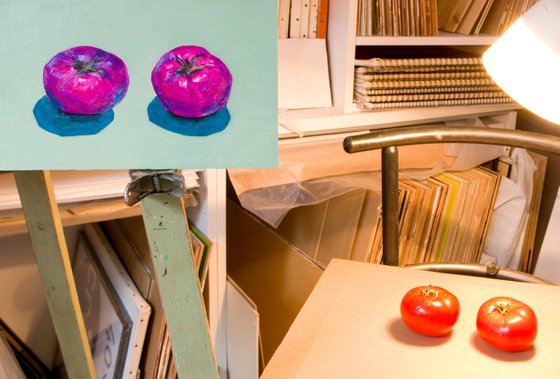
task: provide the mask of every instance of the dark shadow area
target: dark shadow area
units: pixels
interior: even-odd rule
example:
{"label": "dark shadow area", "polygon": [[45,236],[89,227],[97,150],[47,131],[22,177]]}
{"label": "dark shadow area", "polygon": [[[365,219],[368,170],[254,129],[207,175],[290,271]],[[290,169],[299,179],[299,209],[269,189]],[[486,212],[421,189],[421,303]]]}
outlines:
{"label": "dark shadow area", "polygon": [[95,135],[107,127],[114,119],[114,111],[110,110],[100,114],[92,115],[81,115],[69,114],[61,111],[47,96],[43,96],[36,104],[33,109],[33,113],[38,124],[42,129],[48,132],[62,137],[91,135]]}
{"label": "dark shadow area", "polygon": [[448,332],[442,336],[436,337],[424,336],[409,329],[400,317],[396,317],[387,322],[386,330],[390,338],[407,345],[425,347],[438,346],[447,343],[450,339],[452,337],[453,331]]}
{"label": "dark shadow area", "polygon": [[165,110],[157,98],[155,96],[148,106],[147,110],[149,121],[165,130],[175,133],[187,136],[206,136],[220,132],[226,128],[231,118],[227,107],[207,116],[199,118],[189,118],[177,117]]}
{"label": "dark shadow area", "polygon": [[531,360],[536,354],[536,349],[535,345],[531,346],[528,350],[516,352],[506,352],[499,349],[482,340],[476,331],[471,334],[470,343],[476,350],[485,355],[496,360],[506,362],[521,362]]}

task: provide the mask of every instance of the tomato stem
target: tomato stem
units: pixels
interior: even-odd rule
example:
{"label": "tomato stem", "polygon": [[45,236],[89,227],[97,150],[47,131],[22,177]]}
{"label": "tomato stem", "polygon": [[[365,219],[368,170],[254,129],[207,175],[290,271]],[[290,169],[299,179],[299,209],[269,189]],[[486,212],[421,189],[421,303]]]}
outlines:
{"label": "tomato stem", "polygon": [[427,288],[422,289],[422,294],[427,297],[431,297],[435,299],[438,297],[439,293],[438,291],[432,288],[432,286],[430,286]]}
{"label": "tomato stem", "polygon": [[510,303],[506,302],[498,302],[494,304],[494,309],[498,311],[499,313],[503,315],[507,314],[510,310],[511,308]]}
{"label": "tomato stem", "polygon": [[186,61],[177,56],[175,56],[176,61],[181,64],[181,67],[175,71],[179,74],[185,74],[190,75],[197,71],[198,71],[204,68],[206,66],[200,65],[196,65],[196,62],[200,55],[197,55],[190,60]]}
{"label": "tomato stem", "polygon": [[86,62],[78,60],[77,60],[75,61],[74,62],[73,67],[77,72],[80,75],[90,73],[101,73],[100,69],[96,67],[96,63],[98,63],[98,60],[94,61]]}

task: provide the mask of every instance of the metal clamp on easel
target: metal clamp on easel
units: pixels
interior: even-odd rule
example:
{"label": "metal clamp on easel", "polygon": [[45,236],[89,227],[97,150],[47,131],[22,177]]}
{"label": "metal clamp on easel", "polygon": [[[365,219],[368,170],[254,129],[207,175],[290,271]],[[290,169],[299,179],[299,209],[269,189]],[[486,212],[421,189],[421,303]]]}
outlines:
{"label": "metal clamp on easel", "polygon": [[135,205],[148,195],[156,193],[166,193],[173,196],[184,199],[186,206],[197,206],[194,196],[188,192],[183,175],[179,171],[170,169],[164,170],[130,170],[129,174],[132,180],[125,188],[124,197],[125,205],[130,206]]}
{"label": "metal clamp on easel", "polygon": [[177,170],[129,170],[132,181],[125,188],[124,199],[128,207],[141,202],[142,212],[152,259],[156,272],[156,276],[173,350],[173,355],[179,377],[184,378],[218,379],[218,372],[208,328],[208,323],[198,281],[198,272],[193,262],[187,215],[184,206],[196,204],[193,194],[188,192],[184,176]]}

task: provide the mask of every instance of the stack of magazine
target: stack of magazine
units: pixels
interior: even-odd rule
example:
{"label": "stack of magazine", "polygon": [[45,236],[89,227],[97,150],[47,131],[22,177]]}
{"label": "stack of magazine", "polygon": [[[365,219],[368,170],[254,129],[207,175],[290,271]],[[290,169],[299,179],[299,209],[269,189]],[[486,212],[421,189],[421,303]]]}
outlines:
{"label": "stack of magazine", "polygon": [[[478,263],[480,260],[500,182],[500,173],[481,167],[476,167],[467,171],[455,172],[446,172],[422,181],[402,178],[399,182],[399,200],[400,204],[399,225],[399,260],[402,265],[421,262],[449,262]],[[373,244],[369,259],[373,263],[380,263],[382,259],[382,228],[381,217],[379,217],[374,233]]]}
{"label": "stack of magazine", "polygon": [[514,102],[506,93],[501,90],[485,71],[480,57],[434,57],[430,58],[415,58],[393,59],[374,58],[365,60],[356,60],[355,67],[354,97],[359,107],[365,110],[388,110],[410,108],[508,103]]}

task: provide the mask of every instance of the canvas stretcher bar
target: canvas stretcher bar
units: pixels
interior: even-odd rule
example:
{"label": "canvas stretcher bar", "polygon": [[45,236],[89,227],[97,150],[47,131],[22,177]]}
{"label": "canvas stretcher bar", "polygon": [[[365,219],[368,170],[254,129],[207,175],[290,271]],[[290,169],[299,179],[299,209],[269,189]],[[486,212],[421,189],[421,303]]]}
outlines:
{"label": "canvas stretcher bar", "polygon": [[33,247],[42,284],[68,374],[70,378],[95,378],[96,376],[77,293],[69,255],[55,198],[49,171],[18,171],[14,173],[16,182]]}

